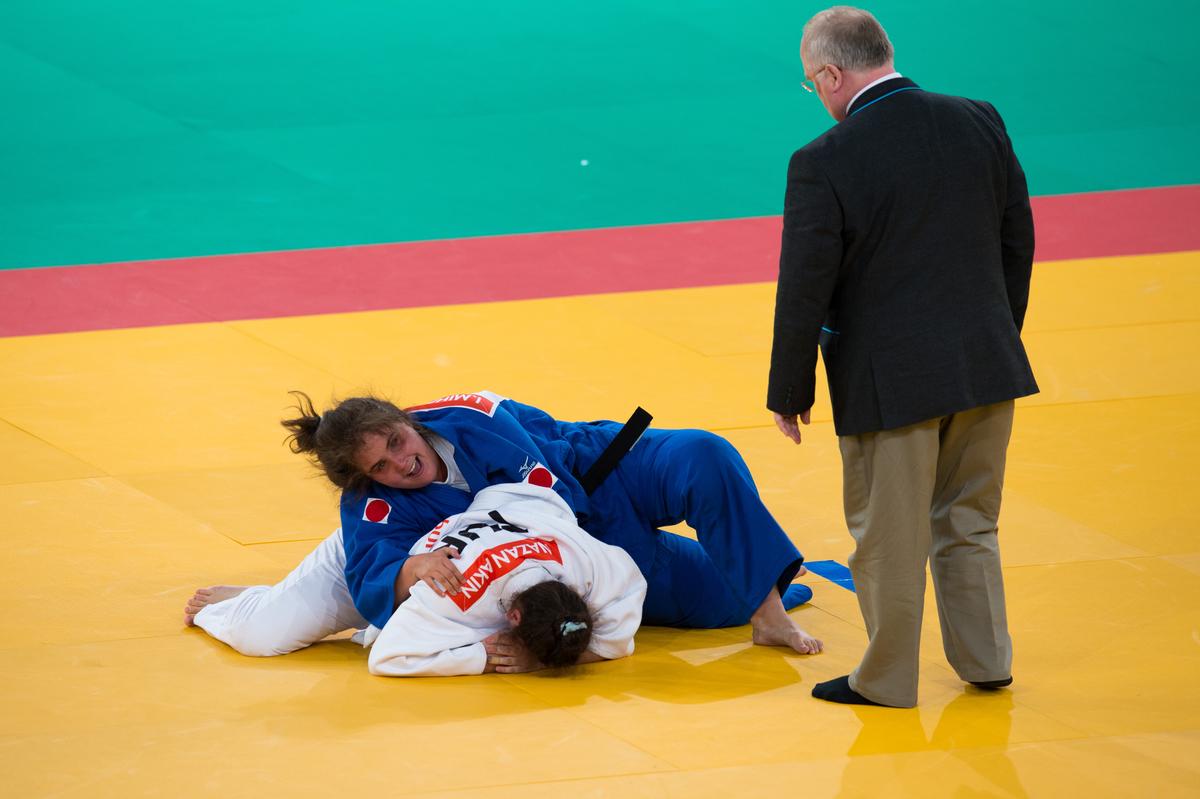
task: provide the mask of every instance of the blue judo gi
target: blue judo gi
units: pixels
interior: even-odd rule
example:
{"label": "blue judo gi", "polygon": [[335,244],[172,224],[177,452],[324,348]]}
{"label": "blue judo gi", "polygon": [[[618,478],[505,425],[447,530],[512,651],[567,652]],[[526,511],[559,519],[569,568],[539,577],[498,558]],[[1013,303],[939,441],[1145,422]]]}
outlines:
{"label": "blue judo gi", "polygon": [[[745,624],[772,588],[778,588],[788,609],[812,597],[806,586],[790,586],[804,559],[761,502],[747,466],[733,446],[717,435],[698,430],[647,430],[590,497],[584,492],[576,476],[585,473],[622,426],[615,422],[559,422],[539,409],[487,392],[453,396],[409,410],[414,419],[454,446],[454,461],[469,486],[469,493],[438,482],[414,491],[373,484],[364,495],[343,494],[340,510],[346,557],[346,580],[359,613],[381,629],[394,611],[396,579],[412,545],[445,518],[466,510],[475,492],[493,484],[528,481],[553,488],[575,512],[581,527],[598,539],[628,551],[649,584],[642,621],[651,625],[710,628]],[[698,541],[658,529],[684,521],[698,533]]]}

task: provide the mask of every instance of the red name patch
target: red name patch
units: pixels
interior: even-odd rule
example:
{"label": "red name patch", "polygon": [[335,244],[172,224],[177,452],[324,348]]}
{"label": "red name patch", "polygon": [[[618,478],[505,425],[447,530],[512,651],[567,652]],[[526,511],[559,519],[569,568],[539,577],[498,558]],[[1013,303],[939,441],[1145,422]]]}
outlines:
{"label": "red name patch", "polygon": [[387,522],[391,512],[391,505],[384,500],[377,498],[369,498],[364,508],[362,519],[369,522],[382,524]]}
{"label": "red name patch", "polygon": [[503,398],[490,392],[480,392],[468,394],[454,394],[423,404],[409,407],[405,410],[412,412],[418,412],[446,408],[464,408],[480,412],[490,417],[494,414],[496,407]]}
{"label": "red name patch", "polygon": [[557,541],[537,538],[531,538],[501,545],[485,550],[463,574],[463,583],[459,593],[449,598],[465,613],[486,591],[493,580],[506,575],[526,560],[541,560],[562,563]]}

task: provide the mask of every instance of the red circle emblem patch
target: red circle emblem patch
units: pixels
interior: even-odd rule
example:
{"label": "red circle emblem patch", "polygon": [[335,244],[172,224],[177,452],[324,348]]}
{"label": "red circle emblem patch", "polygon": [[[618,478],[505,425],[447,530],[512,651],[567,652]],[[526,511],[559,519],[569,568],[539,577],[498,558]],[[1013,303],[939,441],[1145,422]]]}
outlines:
{"label": "red circle emblem patch", "polygon": [[527,478],[527,482],[534,485],[547,488],[552,487],[554,480],[553,476],[549,470],[544,467],[539,466],[531,471]]}
{"label": "red circle emblem patch", "polygon": [[390,514],[391,508],[387,502],[381,499],[375,498],[370,498],[367,503],[364,510],[363,519],[370,522],[379,523],[386,522]]}

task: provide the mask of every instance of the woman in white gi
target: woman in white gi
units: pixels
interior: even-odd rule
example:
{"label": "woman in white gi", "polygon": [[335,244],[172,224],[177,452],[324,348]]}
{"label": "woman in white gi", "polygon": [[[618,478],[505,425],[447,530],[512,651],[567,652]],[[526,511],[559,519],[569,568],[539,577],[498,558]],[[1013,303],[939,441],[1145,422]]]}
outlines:
{"label": "woman in white gi", "polygon": [[[368,665],[373,674],[388,676],[442,676],[519,671],[620,658],[632,653],[647,584],[630,556],[621,549],[602,543],[579,528],[569,507],[553,490],[528,484],[503,484],[481,490],[468,510],[445,521],[410,549],[413,556],[451,547],[458,550],[463,585],[456,594],[438,593],[425,582],[416,582],[381,631],[371,626],[363,640],[372,646]],[[506,655],[501,641],[507,632],[534,658],[527,664]]]}

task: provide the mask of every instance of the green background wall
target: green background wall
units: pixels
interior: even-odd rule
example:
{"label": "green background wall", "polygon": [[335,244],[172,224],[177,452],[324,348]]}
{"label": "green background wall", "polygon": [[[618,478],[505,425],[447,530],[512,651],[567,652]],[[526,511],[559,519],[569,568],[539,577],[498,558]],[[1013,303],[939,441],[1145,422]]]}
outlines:
{"label": "green background wall", "polygon": [[[797,49],[801,25],[822,4],[638,0],[409,3],[395,0],[211,0],[204,2],[9,0],[0,9],[0,267],[12,268],[779,214],[788,154],[831,124],[816,98],[801,91]],[[873,3],[898,49],[897,67],[929,89],[989,99],[1004,113],[1036,195],[1200,182],[1198,78],[1194,44],[1200,4],[1151,0],[1137,4],[1051,0],[983,4],[939,1]]]}

